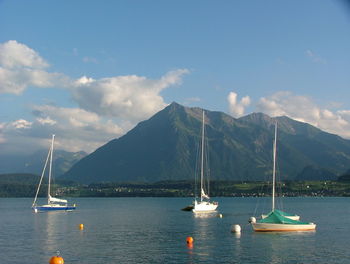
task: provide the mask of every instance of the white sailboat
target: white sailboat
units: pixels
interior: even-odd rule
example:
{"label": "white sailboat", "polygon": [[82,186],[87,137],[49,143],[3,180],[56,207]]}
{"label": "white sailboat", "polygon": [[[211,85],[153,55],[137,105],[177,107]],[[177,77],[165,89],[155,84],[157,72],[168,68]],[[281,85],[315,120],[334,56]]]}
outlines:
{"label": "white sailboat", "polygon": [[[54,140],[55,135],[52,135],[52,139],[51,144],[46,160],[42,173],[37,190],[32,206],[34,212],[45,211],[70,211],[76,209],[76,208],[75,204],[69,206],[67,200],[53,197],[50,193],[51,186],[52,164],[52,163]],[[48,163],[49,163],[48,184],[48,192],[47,196],[48,200],[47,204],[43,205],[37,205],[37,201],[38,195],[46,169]]]}
{"label": "white sailboat", "polygon": [[205,132],[204,133],[205,126],[205,114],[203,109],[202,118],[202,129],[201,150],[201,167],[200,188],[200,200],[196,201],[198,200],[195,198],[193,207],[192,211],[195,213],[211,212],[215,212],[215,211],[218,206],[218,202],[214,202],[210,201],[210,199],[209,195],[205,192],[204,183],[204,144]]}
{"label": "white sailboat", "polygon": [[262,215],[261,219],[257,221],[254,216],[251,219],[251,223],[255,232],[268,232],[291,231],[308,231],[315,230],[316,226],[314,223],[303,222],[299,221],[300,216],[287,213],[282,211],[275,208],[275,196],[276,174],[276,156],[277,134],[277,121],[275,124],[275,135],[273,147],[273,173],[272,196],[272,209],[270,213],[266,215]]}

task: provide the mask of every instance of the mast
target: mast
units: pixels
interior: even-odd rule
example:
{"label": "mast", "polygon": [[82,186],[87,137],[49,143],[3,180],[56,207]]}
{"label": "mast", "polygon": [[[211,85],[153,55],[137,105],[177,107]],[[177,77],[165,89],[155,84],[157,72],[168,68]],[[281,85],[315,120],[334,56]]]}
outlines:
{"label": "mast", "polygon": [[48,205],[50,202],[50,196],[51,180],[52,164],[53,151],[54,139],[55,135],[53,133],[52,138],[51,146],[50,157],[49,171],[48,188]]}
{"label": "mast", "polygon": [[276,119],[275,126],[275,133],[273,147],[273,180],[272,197],[272,211],[274,211],[275,207],[275,185],[276,179],[275,181],[276,173],[276,153],[277,135],[277,121]]}
{"label": "mast", "polygon": [[201,149],[201,201],[203,201],[203,187],[204,167],[204,111],[203,109],[202,116],[202,132]]}

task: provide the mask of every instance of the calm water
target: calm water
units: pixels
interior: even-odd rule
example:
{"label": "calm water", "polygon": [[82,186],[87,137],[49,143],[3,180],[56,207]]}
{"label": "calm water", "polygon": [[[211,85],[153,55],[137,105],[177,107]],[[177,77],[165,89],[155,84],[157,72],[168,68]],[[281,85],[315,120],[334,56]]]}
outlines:
{"label": "calm water", "polygon": [[[49,259],[59,250],[66,263],[99,264],[106,263],[299,263],[350,263],[350,198],[283,198],[284,209],[301,215],[303,220],[316,222],[318,231],[309,233],[281,233],[270,234],[253,232],[247,221],[259,205],[260,206],[269,199],[259,198],[218,198],[220,206],[219,212],[223,214],[223,219],[216,216],[208,217],[196,217],[192,212],[182,212],[181,208],[191,203],[191,198],[87,198],[73,199],[78,206],[76,212],[67,212],[33,213],[30,208],[33,199],[15,199],[0,199],[0,262],[6,264],[17,263],[49,264]],[[238,236],[230,231],[233,224],[240,224],[243,232]],[[193,248],[186,247],[186,236],[191,236],[195,239]],[[78,228],[80,223],[84,224],[84,231]]]}

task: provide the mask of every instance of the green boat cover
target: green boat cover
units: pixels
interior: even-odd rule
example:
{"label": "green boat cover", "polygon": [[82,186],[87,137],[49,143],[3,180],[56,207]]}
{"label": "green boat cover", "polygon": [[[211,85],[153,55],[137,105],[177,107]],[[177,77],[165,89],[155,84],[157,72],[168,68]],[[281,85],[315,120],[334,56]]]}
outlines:
{"label": "green boat cover", "polygon": [[275,212],[283,216],[294,216],[296,215],[292,214],[278,210],[279,209],[274,209],[274,213]]}
{"label": "green boat cover", "polygon": [[293,220],[289,218],[285,217],[286,216],[292,216],[289,214],[278,210],[274,210],[269,213],[266,218],[256,221],[259,223],[263,223],[282,224],[294,224],[303,225],[310,224],[310,223]]}

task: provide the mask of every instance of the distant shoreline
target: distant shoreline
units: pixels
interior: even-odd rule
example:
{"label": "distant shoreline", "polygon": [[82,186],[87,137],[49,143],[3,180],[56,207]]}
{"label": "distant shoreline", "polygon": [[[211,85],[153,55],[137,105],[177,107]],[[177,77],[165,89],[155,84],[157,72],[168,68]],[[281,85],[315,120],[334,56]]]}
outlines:
{"label": "distant shoreline", "polygon": [[[54,185],[55,196],[62,197],[195,197],[195,187],[193,181],[167,181],[152,183],[98,183],[86,185],[66,181],[64,182],[57,181]],[[279,184],[277,194],[278,196],[291,197],[350,197],[350,182],[340,181],[286,181]],[[212,181],[210,185],[211,186],[210,193],[210,197],[267,197],[271,196],[271,182],[247,182],[225,181]],[[36,189],[36,185],[34,181],[27,183],[22,181],[18,182],[0,182],[0,197],[34,197]],[[39,197],[46,197],[46,188],[45,184],[40,192]]]}

